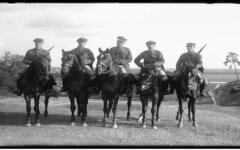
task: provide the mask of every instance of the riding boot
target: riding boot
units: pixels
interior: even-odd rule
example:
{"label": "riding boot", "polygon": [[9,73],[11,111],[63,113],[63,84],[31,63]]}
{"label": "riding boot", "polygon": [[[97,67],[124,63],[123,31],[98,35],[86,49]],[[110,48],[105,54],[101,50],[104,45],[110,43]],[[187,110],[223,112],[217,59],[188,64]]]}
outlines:
{"label": "riding boot", "polygon": [[58,98],[57,93],[60,92],[59,88],[58,90],[56,86],[57,84],[53,76],[51,75],[49,75],[49,81],[47,82],[46,89],[46,94],[50,97],[51,96],[57,98],[57,96]]}
{"label": "riding boot", "polygon": [[99,92],[98,88],[97,79],[96,75],[91,75],[90,78],[90,85],[89,90],[90,94],[98,94]]}
{"label": "riding boot", "polygon": [[133,93],[133,87],[130,83],[130,74],[126,73],[123,73],[123,77],[127,80],[127,85],[126,96],[131,96]]}
{"label": "riding boot", "polygon": [[204,93],[206,93],[205,90],[206,84],[204,80],[200,85],[199,89],[200,87],[200,96],[204,97],[208,96]]}
{"label": "riding boot", "polygon": [[168,87],[168,82],[167,84],[168,79],[167,76],[161,76],[159,80],[160,80],[160,90],[162,94],[167,95],[169,94]]}
{"label": "riding boot", "polygon": [[17,88],[14,92],[17,96],[21,96],[22,94],[22,89],[20,84],[20,80],[21,78],[17,80]]}

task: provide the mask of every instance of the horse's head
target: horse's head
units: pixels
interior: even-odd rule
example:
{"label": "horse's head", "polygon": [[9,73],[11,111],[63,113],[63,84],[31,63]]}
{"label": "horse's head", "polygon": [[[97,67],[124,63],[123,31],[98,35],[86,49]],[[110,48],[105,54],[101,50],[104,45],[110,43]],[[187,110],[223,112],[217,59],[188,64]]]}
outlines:
{"label": "horse's head", "polygon": [[183,75],[185,85],[187,89],[185,90],[189,91],[192,90],[196,90],[196,84],[197,74],[196,70],[194,66],[187,66],[185,69],[184,74],[183,72],[184,77]]}
{"label": "horse's head", "polygon": [[68,72],[69,74],[71,68],[72,68],[75,63],[78,63],[77,59],[75,54],[70,51],[66,51],[62,50],[62,59],[61,57],[62,62],[61,66],[62,66],[61,74],[64,76],[68,75]]}
{"label": "horse's head", "polygon": [[111,67],[113,62],[112,63],[112,58],[108,48],[104,51],[100,48],[99,49],[99,53],[100,53],[97,57],[97,68],[96,66],[97,71],[97,75],[105,74],[110,72],[111,71]]}
{"label": "horse's head", "polygon": [[140,79],[141,91],[147,90],[148,89],[153,85],[155,78],[155,76],[149,71],[151,70],[146,69],[142,69],[141,73],[140,74]]}
{"label": "horse's head", "polygon": [[49,80],[50,68],[50,62],[48,58],[44,55],[38,56],[38,54],[35,58],[35,60],[30,64],[29,68],[33,74],[35,74],[36,79],[39,80]]}

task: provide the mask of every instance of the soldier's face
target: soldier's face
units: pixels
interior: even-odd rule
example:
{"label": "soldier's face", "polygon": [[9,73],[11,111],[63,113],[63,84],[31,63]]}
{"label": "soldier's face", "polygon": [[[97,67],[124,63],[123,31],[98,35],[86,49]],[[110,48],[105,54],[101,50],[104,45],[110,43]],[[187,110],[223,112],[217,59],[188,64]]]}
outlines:
{"label": "soldier's face", "polygon": [[85,47],[86,46],[86,42],[78,42],[78,45],[81,47]]}
{"label": "soldier's face", "polygon": [[148,44],[147,46],[149,50],[153,50],[155,48],[155,44]]}
{"label": "soldier's face", "polygon": [[126,43],[118,40],[117,42],[117,46],[121,46],[120,47],[124,45]]}
{"label": "soldier's face", "polygon": [[37,48],[41,48],[43,44],[43,42],[35,42],[35,47]]}
{"label": "soldier's face", "polygon": [[189,52],[194,51],[195,47],[196,46],[187,46],[187,48]]}

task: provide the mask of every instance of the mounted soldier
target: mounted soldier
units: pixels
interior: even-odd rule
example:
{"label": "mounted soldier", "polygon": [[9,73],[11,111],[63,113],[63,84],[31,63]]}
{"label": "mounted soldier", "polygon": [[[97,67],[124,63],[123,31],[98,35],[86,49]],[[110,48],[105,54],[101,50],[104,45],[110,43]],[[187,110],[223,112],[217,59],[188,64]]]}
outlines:
{"label": "mounted soldier", "polygon": [[[91,89],[89,89],[90,91],[94,93],[96,92],[96,88],[94,84],[95,84],[94,82],[96,78],[95,71],[94,73],[93,67],[93,63],[95,60],[94,56],[91,50],[87,48],[85,48],[86,45],[88,40],[86,38],[80,37],[82,38],[77,39],[78,47],[70,51],[74,54],[75,54],[78,60],[80,67],[81,68],[89,75],[91,82]],[[65,88],[63,84],[63,88],[62,91],[65,91]]]}
{"label": "mounted soldier", "polygon": [[[125,77],[130,80],[129,77],[130,69],[129,64],[132,60],[132,54],[129,48],[125,47],[124,46],[127,40],[126,38],[122,36],[118,36],[117,39],[117,46],[110,49],[111,57],[112,55],[113,62],[116,67],[118,71],[118,73],[122,74]],[[133,90],[133,88],[134,87],[130,86],[130,81],[128,81],[128,86],[127,95],[131,95]]]}
{"label": "mounted soldier", "polygon": [[[137,66],[141,68],[141,72],[144,70],[149,71],[151,74],[156,76],[159,77],[160,81],[163,83],[167,81],[168,79],[167,75],[164,68],[164,64],[165,60],[161,51],[155,50],[156,41],[149,41],[145,43],[148,48],[149,49],[144,51],[136,57],[134,61]],[[143,58],[143,64],[141,61]],[[164,91],[165,93],[168,91]]]}
{"label": "mounted soldier", "polygon": [[204,77],[203,72],[202,60],[202,56],[198,53],[194,51],[195,49],[195,43],[187,43],[186,47],[187,47],[188,52],[182,54],[178,60],[176,66],[176,71],[174,76],[174,80],[177,81],[180,77],[183,71],[184,73],[185,69],[184,65],[191,65],[196,68],[197,76],[198,80],[197,80],[200,85],[200,96],[206,97],[204,96],[206,96],[205,92],[205,88],[208,82],[207,81]]}
{"label": "mounted soldier", "polygon": [[[22,79],[23,75],[28,67],[30,66],[31,62],[32,62],[39,57],[46,57],[49,62],[49,71],[50,69],[51,57],[49,53],[49,50],[44,50],[42,47],[44,40],[40,38],[37,38],[33,40],[35,43],[35,48],[31,49],[27,51],[24,58],[23,59],[23,63],[27,66],[19,72],[19,76],[17,80],[17,91],[14,92],[19,96],[23,95],[22,94],[22,88],[20,84],[20,80]],[[49,80],[46,88],[47,92],[47,93],[50,96],[54,94],[53,90],[53,86],[57,84],[56,83],[52,75],[49,74]]]}

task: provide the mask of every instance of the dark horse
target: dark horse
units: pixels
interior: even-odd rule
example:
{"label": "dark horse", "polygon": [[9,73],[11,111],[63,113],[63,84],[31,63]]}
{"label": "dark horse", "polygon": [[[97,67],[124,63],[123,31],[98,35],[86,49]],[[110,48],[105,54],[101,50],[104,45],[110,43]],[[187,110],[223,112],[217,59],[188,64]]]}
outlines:
{"label": "dark horse", "polygon": [[[166,78],[164,82],[161,78],[162,77],[158,77],[157,79],[158,85],[158,93],[157,108],[156,117],[156,121],[160,121],[161,120],[159,116],[159,111],[160,107],[165,95],[173,94],[174,92],[174,87],[172,79],[172,75],[171,72],[166,71],[167,76],[167,80]],[[142,122],[143,114],[142,112],[139,117],[138,122]],[[151,83],[150,78],[152,77],[149,77],[148,82],[149,86],[149,88]],[[146,73],[144,73],[143,76],[147,77]],[[151,74],[147,75],[150,76],[150,75]],[[170,91],[169,89],[170,87]]]}
{"label": "dark horse", "polygon": [[142,128],[146,128],[146,118],[145,116],[147,111],[148,105],[148,100],[152,100],[152,107],[151,111],[152,115],[152,127],[153,129],[157,129],[157,127],[155,125],[155,116],[157,108],[157,103],[159,95],[158,82],[158,77],[150,72],[150,70],[146,68],[145,68],[141,70],[140,77],[140,98],[142,105]]}
{"label": "dark horse", "polygon": [[47,58],[43,56],[44,57],[36,57],[36,58],[30,65],[23,75],[21,80],[20,81],[20,82],[22,89],[23,94],[26,102],[27,118],[27,126],[31,126],[30,114],[31,108],[31,99],[34,98],[34,104],[35,117],[36,125],[40,126],[39,115],[40,113],[39,108],[39,104],[40,94],[45,92],[47,84],[50,78],[49,77],[50,72],[49,69],[49,63],[50,63]]}
{"label": "dark horse", "polygon": [[75,54],[74,55],[71,51],[65,52],[67,51],[62,50],[62,68],[61,73],[63,77],[63,84],[66,89],[67,90],[71,105],[70,107],[71,111],[71,125],[74,126],[75,124],[75,117],[74,113],[76,108],[75,103],[75,98],[76,98],[78,106],[78,111],[79,116],[81,113],[81,122],[83,127],[87,127],[86,119],[87,113],[87,107],[89,95],[88,89],[89,89],[90,80],[89,76],[85,73],[80,65],[78,60]]}
{"label": "dark horse", "polygon": [[[186,101],[188,97],[189,98],[188,105],[188,115],[189,121],[193,121],[193,126],[196,127],[198,126],[195,119],[195,106],[197,94],[197,85],[198,87],[197,80],[197,73],[193,66],[187,65],[185,65],[185,68],[180,77],[178,81],[174,83],[176,85],[174,85],[176,90],[179,106],[177,113],[176,120],[179,120],[178,127],[182,128],[183,126],[183,120],[182,115],[184,111],[183,108],[183,101]],[[192,114],[192,119],[191,116],[191,112]]]}
{"label": "dark horse", "polygon": [[[107,119],[112,108],[113,116],[113,128],[117,128],[116,116],[117,110],[117,103],[118,105],[119,96],[127,92],[127,84],[132,85],[134,78],[133,74],[129,74],[128,76],[129,80],[127,80],[127,78],[122,75],[118,73],[117,68],[114,66],[113,61],[108,49],[106,51],[102,51],[99,47],[99,52],[100,52],[99,56],[96,58],[98,59],[97,63],[96,72],[98,76],[99,82],[99,87],[102,93],[102,97],[104,104],[103,112],[104,110],[103,126],[107,126]],[[131,100],[132,98],[130,94],[128,97],[128,111],[127,118],[128,120],[130,116],[130,112]]]}

